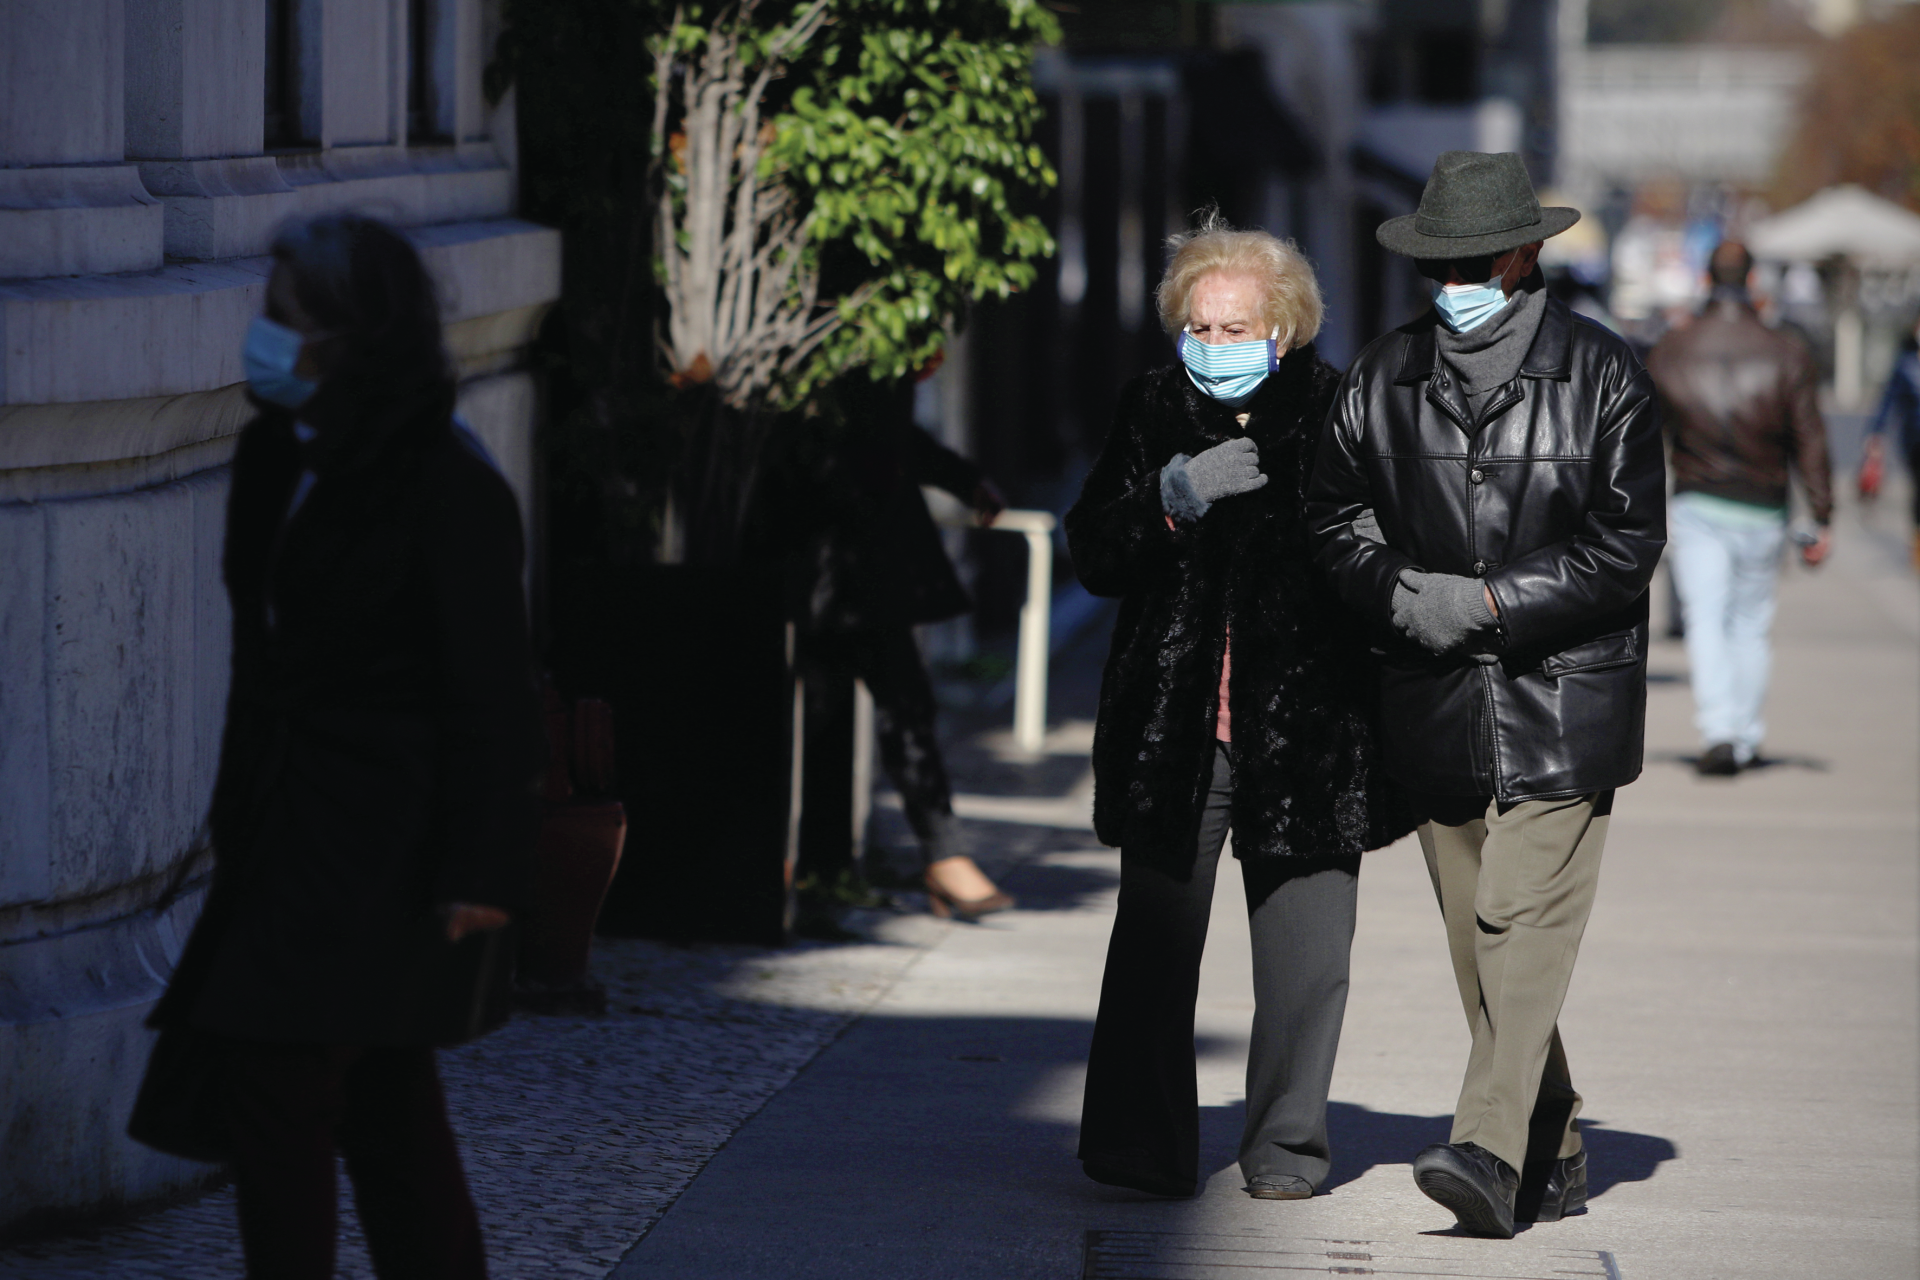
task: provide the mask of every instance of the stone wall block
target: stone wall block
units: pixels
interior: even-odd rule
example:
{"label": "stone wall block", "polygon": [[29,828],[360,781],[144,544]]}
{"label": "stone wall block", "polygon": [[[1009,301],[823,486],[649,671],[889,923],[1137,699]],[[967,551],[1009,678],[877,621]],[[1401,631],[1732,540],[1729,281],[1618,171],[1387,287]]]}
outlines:
{"label": "stone wall block", "polygon": [[52,891],[58,898],[84,897],[166,869],[193,844],[207,798],[194,792],[194,501],[189,483],[110,498],[47,504],[47,663]]}
{"label": "stone wall block", "polygon": [[[270,261],[258,258],[172,266],[145,275],[0,282],[0,405],[47,404],[148,398],[230,387],[244,380],[240,351],[248,324],[261,309]],[[410,229],[410,233],[442,287],[448,323],[544,303],[559,295],[559,232],[510,218]]]}
{"label": "stone wall block", "polygon": [[33,165],[119,163],[124,159],[124,0],[9,0],[0,6],[0,165],[20,167]]}
{"label": "stone wall block", "polygon": [[265,26],[262,0],[126,0],[126,155],[135,158],[192,158],[258,154],[262,150],[264,131]]}
{"label": "stone wall block", "polygon": [[287,184],[274,157],[256,156],[215,160],[149,161],[138,166],[146,187],[165,207],[165,252],[175,260],[206,260],[266,254],[279,226],[298,211],[297,191]]}
{"label": "stone wall block", "polygon": [[560,232],[509,218],[497,221],[419,228],[409,233],[441,286],[445,321],[450,323],[549,301],[559,295]]}
{"label": "stone wall block", "polygon": [[[134,1142],[124,1133],[155,1033],[142,1025],[171,971],[203,898],[190,892],[165,911],[144,910],[102,926],[0,946],[0,1159],[0,1230],[53,1221],[81,1210],[95,1213],[212,1184],[221,1172],[215,1168],[162,1155]],[[69,1087],[48,1089],[49,1080]]]}
{"label": "stone wall block", "polygon": [[393,25],[389,0],[322,0],[319,17],[321,121],[317,136],[324,147],[395,143],[390,106]]}
{"label": "stone wall block", "polygon": [[170,267],[145,275],[0,283],[0,404],[39,404],[129,399],[202,391],[235,384],[245,379],[240,354],[246,328],[263,304],[270,265],[264,258]]}
{"label": "stone wall block", "polygon": [[46,899],[52,887],[48,852],[49,787],[44,628],[45,575],[47,555],[44,509],[34,505],[0,507],[0,631],[0,904]]}
{"label": "stone wall block", "polygon": [[483,17],[480,4],[461,4],[454,6],[452,21],[454,26],[453,73],[454,95],[452,136],[463,142],[485,136],[486,106],[482,89],[483,70],[489,53],[483,46]]}
{"label": "stone wall block", "polygon": [[0,169],[0,280],[150,270],[163,265],[163,210],[142,184],[138,172],[128,164],[47,168]]}
{"label": "stone wall block", "polygon": [[231,468],[223,467],[197,475],[185,483],[193,505],[191,592],[193,643],[192,705],[193,769],[190,800],[197,798],[203,806],[210,801],[217,772],[226,711],[231,659],[231,606],[223,583],[222,564],[227,499],[231,486]]}
{"label": "stone wall block", "polygon": [[523,370],[467,381],[460,386],[455,410],[485,445],[518,499],[523,529],[531,553],[534,482],[533,439],[525,425],[535,420],[537,397],[534,378]]}
{"label": "stone wall block", "polygon": [[285,180],[301,195],[300,212],[304,217],[348,209],[410,227],[448,222],[493,219],[508,215],[513,207],[512,174],[488,145],[454,148],[357,147],[337,149],[314,155],[280,157]]}

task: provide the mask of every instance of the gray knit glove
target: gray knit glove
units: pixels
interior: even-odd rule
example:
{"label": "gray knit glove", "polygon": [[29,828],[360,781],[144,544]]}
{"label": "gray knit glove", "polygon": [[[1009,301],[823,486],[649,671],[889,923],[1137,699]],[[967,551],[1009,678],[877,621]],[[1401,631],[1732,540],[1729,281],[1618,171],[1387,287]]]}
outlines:
{"label": "gray knit glove", "polygon": [[1257,447],[1252,440],[1243,437],[1229,440],[1192,457],[1178,453],[1161,470],[1161,491],[1163,510],[1172,517],[1190,522],[1199,520],[1214,502],[1222,498],[1256,490],[1268,483],[1269,478],[1260,472]]}
{"label": "gray knit glove", "polygon": [[1464,647],[1477,633],[1493,629],[1498,623],[1485,603],[1483,582],[1475,578],[1443,574],[1430,574],[1408,569],[1402,572],[1391,597],[1392,626],[1433,654],[1447,654]]}

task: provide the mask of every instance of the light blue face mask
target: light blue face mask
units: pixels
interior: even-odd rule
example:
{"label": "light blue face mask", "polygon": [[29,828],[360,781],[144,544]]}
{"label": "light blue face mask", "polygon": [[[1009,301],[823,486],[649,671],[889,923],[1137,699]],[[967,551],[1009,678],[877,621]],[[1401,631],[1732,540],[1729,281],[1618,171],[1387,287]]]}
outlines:
{"label": "light blue face mask", "polygon": [[1233,407],[1243,404],[1278,365],[1280,357],[1276,339],[1217,345],[1203,343],[1184,330],[1177,339],[1177,352],[1195,386],[1211,397]]}
{"label": "light blue face mask", "polygon": [[311,399],[318,387],[317,382],[298,376],[295,372],[306,338],[297,331],[264,317],[256,317],[248,330],[243,350],[243,362],[247,379],[254,393],[262,400],[290,409],[298,409]]}
{"label": "light blue face mask", "polygon": [[1485,284],[1436,284],[1432,285],[1434,306],[1454,333],[1464,333],[1476,328],[1504,309],[1508,301],[1500,277],[1496,276]]}

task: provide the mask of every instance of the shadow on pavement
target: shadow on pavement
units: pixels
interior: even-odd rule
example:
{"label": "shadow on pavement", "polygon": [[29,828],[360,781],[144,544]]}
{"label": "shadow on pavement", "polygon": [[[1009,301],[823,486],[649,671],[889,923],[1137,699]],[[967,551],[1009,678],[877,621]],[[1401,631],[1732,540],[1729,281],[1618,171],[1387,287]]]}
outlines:
{"label": "shadow on pavement", "polygon": [[[1330,1190],[1357,1179],[1378,1164],[1409,1164],[1415,1154],[1427,1145],[1449,1141],[1451,1116],[1418,1116],[1374,1111],[1356,1104],[1335,1101],[1329,1106],[1329,1133],[1334,1155],[1333,1170],[1322,1190]],[[1663,1162],[1678,1157],[1673,1142],[1658,1136],[1609,1129],[1598,1121],[1584,1120],[1580,1127],[1588,1154],[1589,1195],[1595,1199],[1619,1183],[1649,1180]]]}
{"label": "shadow on pavement", "polygon": [[[1743,768],[1742,773],[1778,768],[1794,768],[1821,773],[1831,772],[1831,762],[1822,758],[1798,755],[1758,755]],[[1645,761],[1650,764],[1676,764],[1691,768],[1697,767],[1701,757],[1696,753],[1657,750],[1645,752]]]}

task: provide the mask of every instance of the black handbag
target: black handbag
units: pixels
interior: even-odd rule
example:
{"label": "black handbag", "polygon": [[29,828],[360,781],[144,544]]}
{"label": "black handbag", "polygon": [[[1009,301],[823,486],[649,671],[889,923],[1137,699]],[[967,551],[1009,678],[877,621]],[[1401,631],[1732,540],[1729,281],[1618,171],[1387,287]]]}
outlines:
{"label": "black handbag", "polygon": [[224,1111],[225,1091],[223,1083],[225,1056],[220,1037],[188,1027],[166,1027],[159,1032],[128,1125],[128,1135],[144,1145],[167,1154],[209,1163],[223,1163],[231,1157],[232,1142]]}

